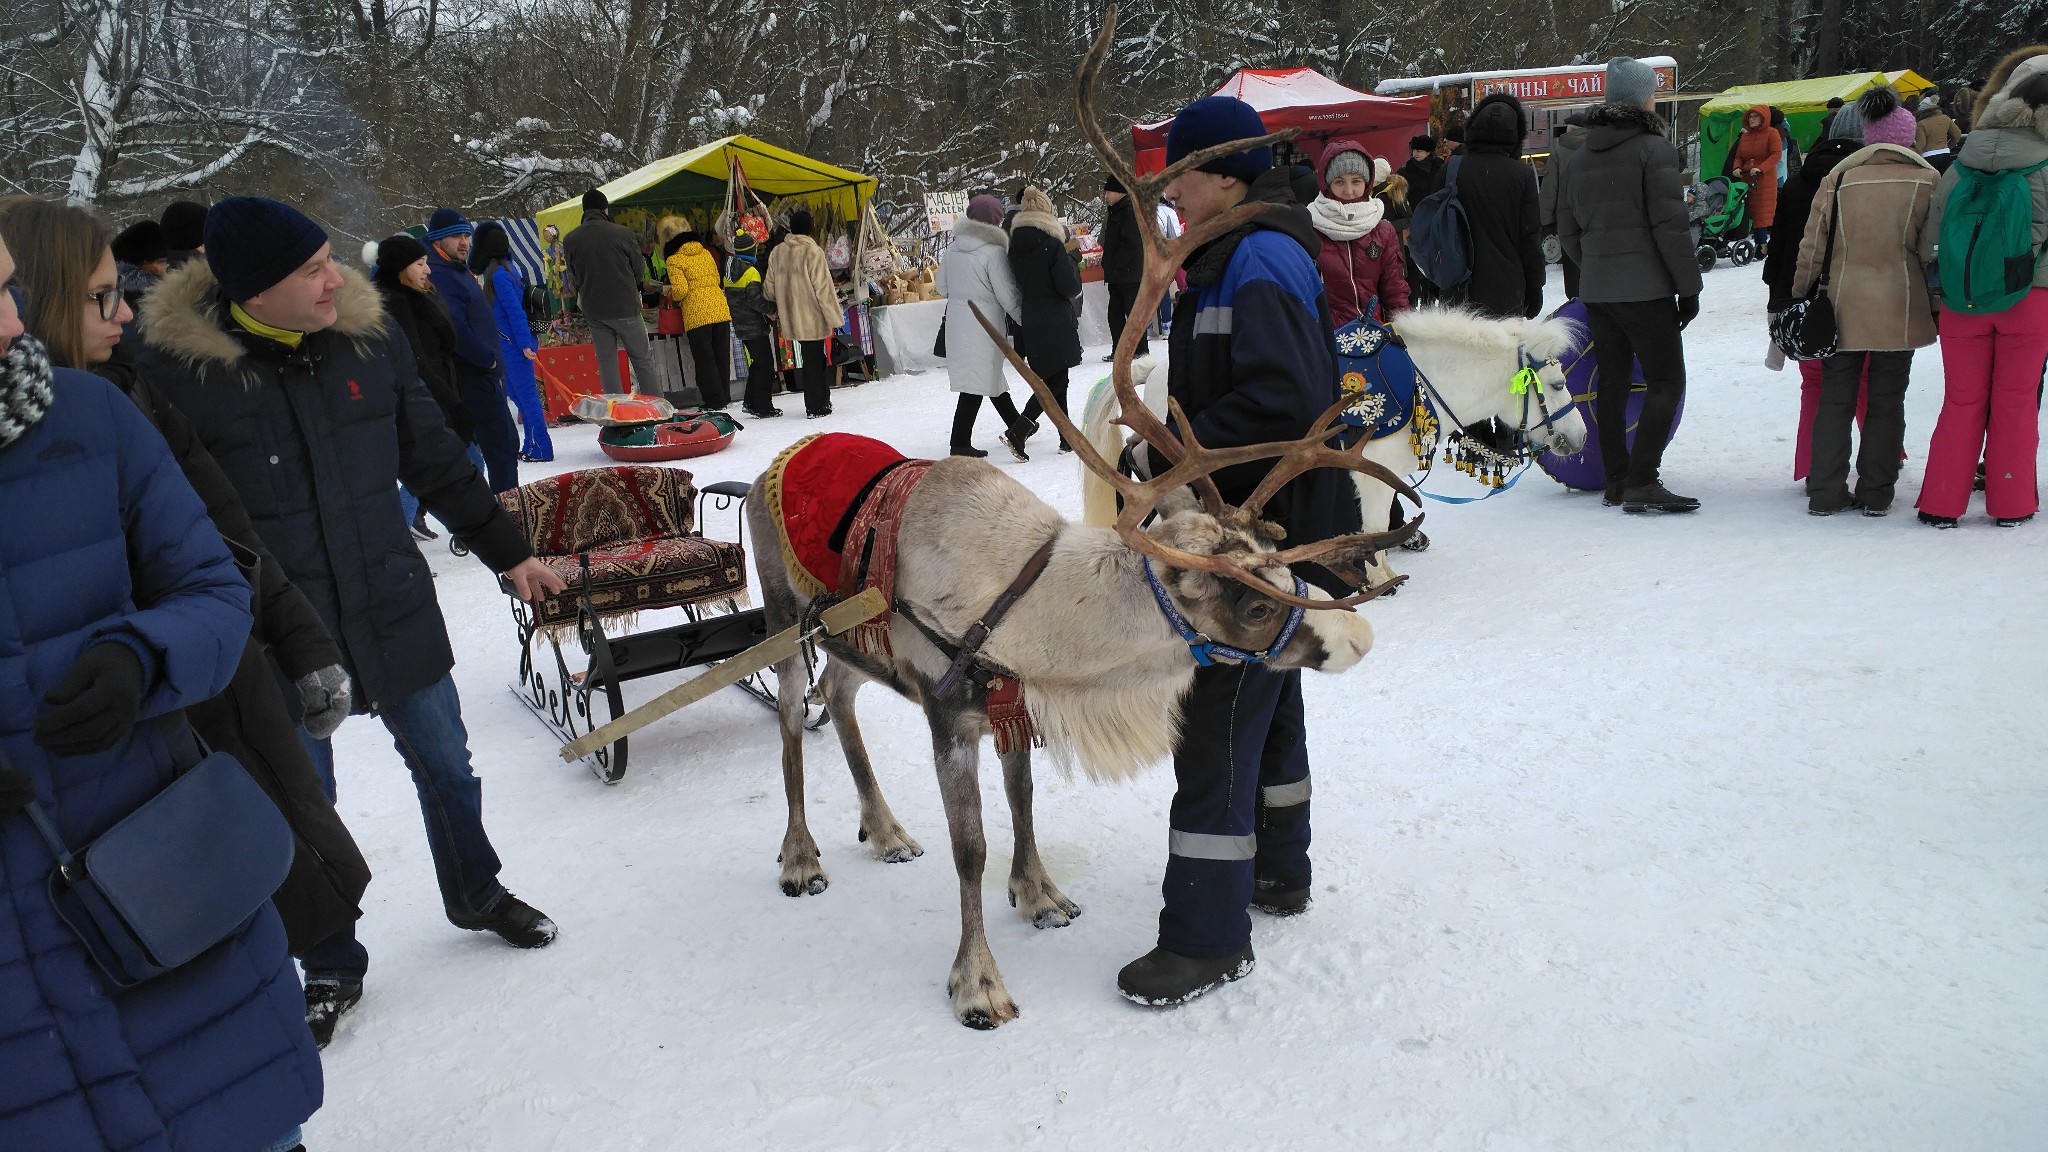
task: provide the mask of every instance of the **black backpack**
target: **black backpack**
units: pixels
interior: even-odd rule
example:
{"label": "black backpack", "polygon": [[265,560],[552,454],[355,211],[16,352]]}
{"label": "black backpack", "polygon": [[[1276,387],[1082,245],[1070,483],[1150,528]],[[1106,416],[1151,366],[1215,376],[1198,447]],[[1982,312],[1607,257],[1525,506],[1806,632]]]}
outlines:
{"label": "black backpack", "polygon": [[1471,275],[1469,251],[1469,227],[1464,209],[1458,198],[1458,173],[1463,157],[1454,157],[1449,161],[1443,186],[1416,205],[1409,223],[1411,254],[1419,270],[1432,284],[1444,291],[1455,290],[1468,282]]}

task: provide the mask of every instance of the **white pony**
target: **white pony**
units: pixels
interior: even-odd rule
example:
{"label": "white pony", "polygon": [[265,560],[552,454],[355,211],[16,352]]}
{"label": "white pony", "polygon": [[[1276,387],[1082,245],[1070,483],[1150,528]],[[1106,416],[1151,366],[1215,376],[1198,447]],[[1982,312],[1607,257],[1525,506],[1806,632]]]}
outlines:
{"label": "white pony", "polygon": [[[1509,452],[1574,454],[1584,446],[1589,430],[1574,403],[1558,359],[1583,339],[1578,325],[1568,319],[1497,319],[1468,308],[1428,306],[1396,315],[1391,326],[1406,346],[1424,380],[1417,390],[1417,408],[1426,401],[1435,419],[1427,436],[1411,437],[1412,419],[1398,430],[1370,442],[1362,455],[1398,475],[1421,470],[1435,457],[1445,436],[1495,420],[1515,434]],[[1123,442],[1115,393],[1105,380],[1091,391],[1083,423],[1090,441],[1107,457],[1114,460]],[[1382,482],[1354,472],[1361,507],[1362,533],[1385,532],[1391,518],[1393,491]],[[1148,408],[1164,419],[1166,411],[1166,358],[1159,354],[1135,361],[1132,373]],[[1116,497],[1113,488],[1084,470],[1084,524],[1106,526],[1116,522]],[[1375,587],[1395,577],[1382,552],[1368,571]],[[1540,387],[1515,392],[1514,379],[1523,367],[1534,367]]]}

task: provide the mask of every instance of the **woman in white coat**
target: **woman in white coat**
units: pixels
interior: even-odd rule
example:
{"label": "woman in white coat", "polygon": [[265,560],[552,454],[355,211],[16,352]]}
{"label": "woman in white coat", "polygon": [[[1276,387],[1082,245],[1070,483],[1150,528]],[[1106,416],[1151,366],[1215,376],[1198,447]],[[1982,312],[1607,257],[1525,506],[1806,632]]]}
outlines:
{"label": "woman in white coat", "polygon": [[975,304],[992,323],[1001,326],[1022,320],[1022,300],[1007,259],[1008,235],[1002,230],[1003,206],[995,196],[982,195],[971,198],[965,218],[955,222],[953,240],[943,255],[936,286],[947,301],[943,333],[950,386],[959,396],[951,437],[951,455],[981,457],[987,454],[971,445],[973,427],[984,397],[988,398],[1006,426],[1002,440],[1019,461],[1028,459],[1022,445],[1037,428],[1036,422],[1023,419],[1010,397],[1003,353],[980,326],[968,305]]}

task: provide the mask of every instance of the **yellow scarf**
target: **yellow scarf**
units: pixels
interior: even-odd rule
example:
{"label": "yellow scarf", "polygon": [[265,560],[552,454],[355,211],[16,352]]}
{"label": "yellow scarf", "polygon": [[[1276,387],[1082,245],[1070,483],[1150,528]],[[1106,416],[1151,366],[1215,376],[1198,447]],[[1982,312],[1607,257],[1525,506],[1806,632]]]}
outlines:
{"label": "yellow scarf", "polygon": [[231,317],[246,331],[294,349],[299,347],[304,338],[304,333],[269,326],[249,315],[239,303],[231,302],[230,309]]}

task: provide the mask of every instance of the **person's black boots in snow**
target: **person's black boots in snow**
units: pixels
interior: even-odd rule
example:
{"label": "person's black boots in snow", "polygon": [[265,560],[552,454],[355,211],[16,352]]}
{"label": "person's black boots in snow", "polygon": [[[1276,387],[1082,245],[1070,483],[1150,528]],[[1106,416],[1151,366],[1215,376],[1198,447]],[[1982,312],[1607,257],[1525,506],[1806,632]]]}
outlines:
{"label": "person's black boots in snow", "polygon": [[1694,498],[1673,494],[1658,481],[1648,485],[1628,487],[1623,494],[1623,511],[1632,514],[1652,511],[1671,513],[1683,513],[1696,511],[1701,503]]}
{"label": "person's black boots in snow", "polygon": [[554,922],[534,908],[507,891],[483,916],[472,919],[449,914],[449,920],[458,927],[473,931],[492,931],[516,947],[530,949],[544,947],[553,942],[559,932]]}
{"label": "person's black boots in snow", "polygon": [[1241,952],[1228,956],[1192,959],[1157,947],[1119,971],[1117,981],[1120,993],[1133,1002],[1154,1007],[1177,1006],[1249,974],[1255,965],[1254,949],[1248,944]]}
{"label": "person's black boots in snow", "polygon": [[1311,889],[1307,887],[1283,889],[1274,881],[1261,879],[1256,880],[1250,906],[1277,917],[1289,917],[1305,912],[1311,904]]}
{"label": "person's black boots in snow", "polygon": [[1610,482],[1605,485],[1603,496],[1603,505],[1609,507],[1618,507],[1623,504],[1624,484],[1620,482]]}
{"label": "person's black boots in snow", "polygon": [[305,985],[306,1021],[318,1048],[324,1050],[331,1041],[339,1019],[360,1001],[362,994],[361,982],[310,981]]}

